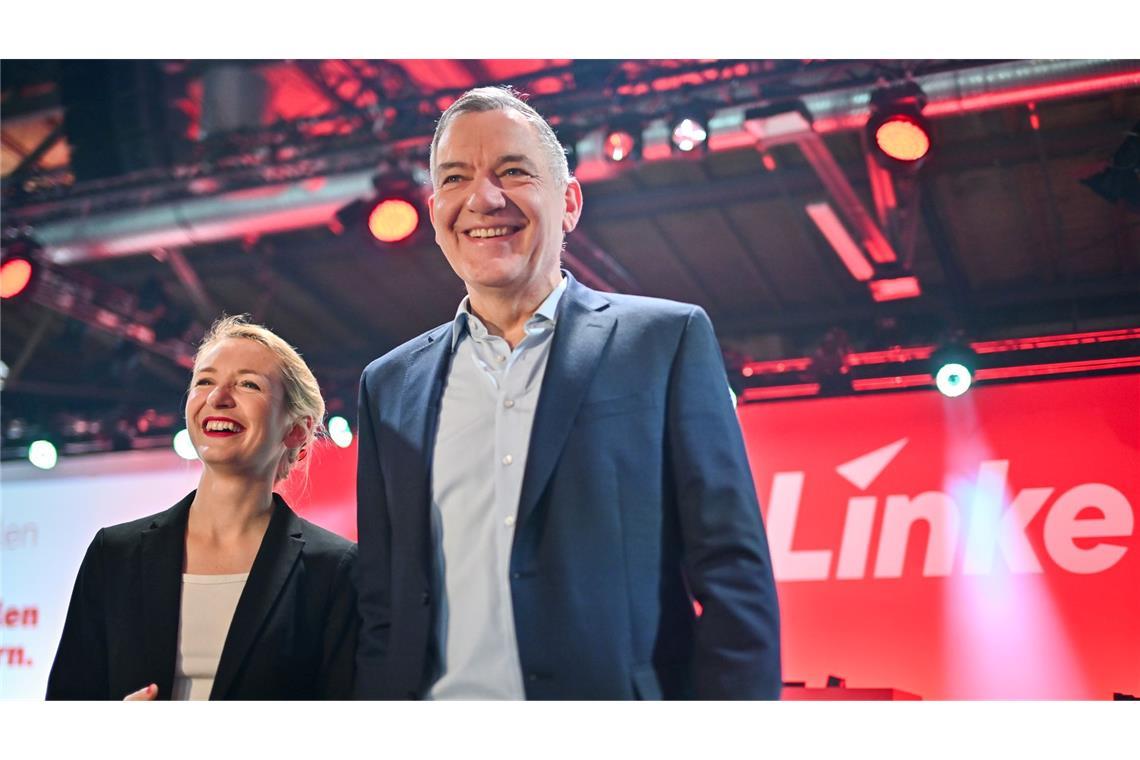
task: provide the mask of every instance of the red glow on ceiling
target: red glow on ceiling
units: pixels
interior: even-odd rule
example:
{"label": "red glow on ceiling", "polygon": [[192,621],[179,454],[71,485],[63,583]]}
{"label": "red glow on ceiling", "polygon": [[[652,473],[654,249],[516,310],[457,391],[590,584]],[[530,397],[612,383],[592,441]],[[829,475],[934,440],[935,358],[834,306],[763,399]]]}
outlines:
{"label": "red glow on ceiling", "polygon": [[898,259],[889,243],[881,235],[876,228],[871,228],[874,230],[873,234],[868,234],[864,240],[864,244],[868,253],[873,261],[883,264],[895,262]]}
{"label": "red glow on ceiling", "polygon": [[852,381],[852,390],[860,392],[874,391],[933,385],[933,377],[927,373],[921,374],[906,375],[883,377],[856,379]]}
{"label": "red glow on ceiling", "polygon": [[917,278],[913,276],[907,276],[898,278],[874,280],[869,283],[872,296],[876,302],[880,302],[921,296],[922,291]]}
{"label": "red glow on ceiling", "polygon": [[[979,355],[1115,342],[1123,340],[1140,340],[1140,328],[1119,329],[1002,340],[973,342],[969,345]],[[1133,367],[1140,366],[1140,357],[1124,357],[978,369],[975,373],[975,380],[992,380]],[[902,363],[929,360],[936,348],[932,345],[897,347],[880,351],[852,352],[844,359],[847,367]],[[740,372],[746,377],[801,372],[811,367],[811,360],[808,356],[746,363]],[[877,390],[915,386],[934,382],[929,374],[855,379],[852,384],[854,390]],[[786,385],[766,388],[746,388],[740,398],[747,400],[759,400],[753,391],[762,392],[762,399],[784,397],[785,389],[799,389],[790,395],[811,395],[802,392],[803,385]]]}
{"label": "red glow on ceiling", "polygon": [[975,373],[975,381],[1010,379],[1094,371],[1140,367],[1140,357],[1121,357],[1115,358],[1061,362],[1016,366],[978,369]]}
{"label": "red glow on ceiling", "polygon": [[[395,64],[404,70],[417,87],[429,92],[437,90],[462,89],[475,86],[477,75],[483,73],[478,71],[478,61],[467,62],[447,59],[392,59],[391,63]],[[510,73],[507,78],[515,75]]]}
{"label": "red glow on ceiling", "polygon": [[828,202],[808,204],[804,209],[831,246],[854,279],[861,282],[870,280],[874,273],[873,268],[835,213]]}
{"label": "red glow on ceiling", "polygon": [[1123,329],[1063,334],[1025,338],[977,342],[971,344],[972,349],[979,354],[1061,347],[1084,344],[1094,344],[1127,340],[1140,340],[1140,328],[1125,328]]}
{"label": "red glow on ceiling", "polygon": [[868,160],[866,163],[874,200],[880,219],[884,219],[887,212],[897,208],[897,199],[894,188],[894,182],[890,173],[873,160]]}
{"label": "red glow on ceiling", "polygon": [[875,134],[876,145],[888,156],[896,160],[910,162],[917,161],[925,157],[929,151],[931,143],[929,136],[916,119],[902,113],[889,118],[877,127]]}
{"label": "red glow on ceiling", "polygon": [[370,213],[368,222],[369,230],[377,240],[387,243],[393,243],[405,240],[415,231],[419,223],[419,215],[415,207],[405,199],[386,199],[379,202]]}
{"label": "red glow on ceiling", "polygon": [[747,363],[742,369],[742,374],[747,377],[756,375],[773,374],[781,374],[786,372],[803,371],[809,368],[811,364],[811,359],[806,357],[799,358],[752,362]]}
{"label": "red glow on ceiling", "polygon": [[817,382],[802,384],[767,387],[748,388],[744,389],[740,397],[744,401],[757,401],[812,396],[819,394],[820,386]]}
{"label": "red glow on ceiling", "polygon": [[898,347],[881,351],[873,351],[849,354],[847,360],[848,366],[861,366],[907,362],[912,361],[922,361],[930,358],[934,351],[934,346],[920,346],[916,347]]}
{"label": "red glow on ceiling", "polygon": [[1059,83],[1054,83],[1027,87],[938,102],[930,102],[923,111],[924,116],[931,117],[999,107],[1043,100],[1094,94],[1102,91],[1140,86],[1140,71],[1121,74],[1109,75]]}
{"label": "red glow on ceiling", "polygon": [[24,259],[11,259],[3,264],[0,268],[0,298],[9,298],[18,295],[24,291],[31,279],[33,272],[32,264]]}
{"label": "red glow on ceiling", "polygon": [[[1140,356],[1047,363],[979,369],[974,373],[974,382],[1018,379],[1140,367]],[[934,378],[928,373],[855,379],[850,383],[854,392],[865,392],[934,386]],[[818,392],[818,384],[791,384],[786,385],[744,389],[740,397],[744,401],[759,401],[813,395]]]}
{"label": "red glow on ceiling", "polygon": [[333,110],[336,106],[309,77],[293,63],[266,66],[260,71],[268,87],[268,93],[263,123],[271,123],[278,120],[289,121],[323,115]]}

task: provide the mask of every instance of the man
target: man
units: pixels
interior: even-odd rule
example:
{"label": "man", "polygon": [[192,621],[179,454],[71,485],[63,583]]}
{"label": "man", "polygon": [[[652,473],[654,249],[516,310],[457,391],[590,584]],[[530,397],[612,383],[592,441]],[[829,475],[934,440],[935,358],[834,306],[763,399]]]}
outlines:
{"label": "man", "polygon": [[365,698],[776,698],[781,687],[776,593],[756,496],[715,337],[705,312],[691,305],[592,291],[559,269],[564,236],[575,228],[582,210],[582,187],[569,175],[564,152],[546,121],[508,89],[480,88],[465,94],[441,116],[432,145],[430,214],[438,245],[468,291],[454,320],[404,344],[366,367],[360,387],[358,501],[360,607],[363,620],[357,663],[357,694]]}

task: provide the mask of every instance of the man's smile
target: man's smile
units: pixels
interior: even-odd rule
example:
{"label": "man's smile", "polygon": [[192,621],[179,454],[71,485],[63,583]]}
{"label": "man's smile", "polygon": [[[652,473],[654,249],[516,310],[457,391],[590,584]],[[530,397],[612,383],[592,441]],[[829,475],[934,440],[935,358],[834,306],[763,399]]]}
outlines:
{"label": "man's smile", "polygon": [[480,227],[469,229],[462,233],[469,238],[476,239],[487,239],[507,237],[511,236],[521,230],[521,226],[507,225],[509,226]]}

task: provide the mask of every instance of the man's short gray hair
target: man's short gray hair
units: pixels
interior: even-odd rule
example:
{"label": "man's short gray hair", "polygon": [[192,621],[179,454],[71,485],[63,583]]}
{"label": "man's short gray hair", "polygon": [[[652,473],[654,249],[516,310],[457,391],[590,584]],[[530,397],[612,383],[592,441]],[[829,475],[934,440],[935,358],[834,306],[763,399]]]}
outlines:
{"label": "man's short gray hair", "polygon": [[476,88],[466,92],[446,109],[437,123],[430,150],[430,163],[433,185],[435,181],[436,154],[441,137],[450,123],[456,116],[466,113],[512,109],[521,114],[534,128],[542,146],[548,155],[548,163],[560,185],[566,185],[571,178],[565,151],[551,127],[541,115],[521,98],[519,93],[509,86]]}

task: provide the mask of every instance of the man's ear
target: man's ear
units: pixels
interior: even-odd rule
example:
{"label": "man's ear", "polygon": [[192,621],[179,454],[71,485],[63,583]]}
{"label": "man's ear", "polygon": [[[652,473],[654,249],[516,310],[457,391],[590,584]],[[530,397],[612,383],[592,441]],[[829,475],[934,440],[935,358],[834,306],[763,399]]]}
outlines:
{"label": "man's ear", "polygon": [[581,185],[576,178],[572,178],[568,182],[564,194],[565,208],[562,229],[565,234],[571,232],[576,228],[582,212],[583,200]]}

